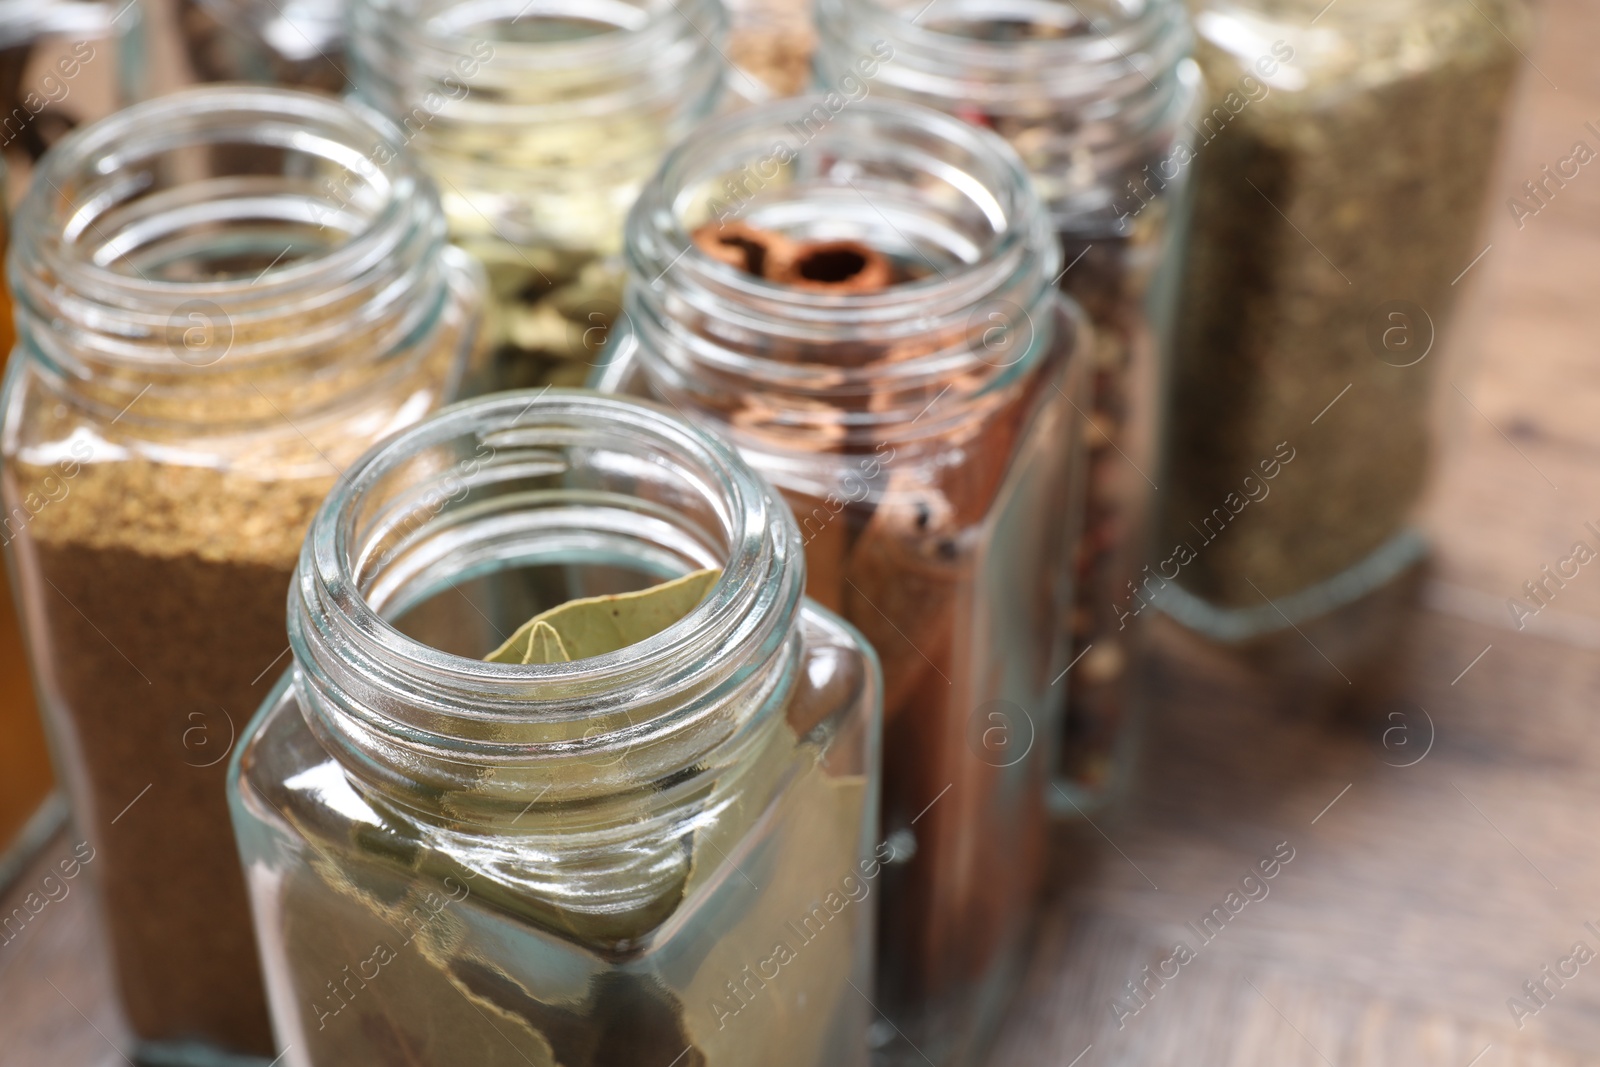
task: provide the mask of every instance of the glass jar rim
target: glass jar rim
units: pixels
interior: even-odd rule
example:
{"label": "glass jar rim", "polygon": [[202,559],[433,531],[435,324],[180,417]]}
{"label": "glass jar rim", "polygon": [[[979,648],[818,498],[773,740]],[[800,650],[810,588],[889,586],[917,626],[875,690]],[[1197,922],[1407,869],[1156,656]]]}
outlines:
{"label": "glass jar rim", "polygon": [[915,103],[866,99],[850,104],[844,111],[884,132],[898,127],[958,149],[989,172],[979,179],[989,206],[982,205],[996,232],[976,262],[961,263],[948,274],[935,274],[874,292],[835,294],[779,285],[708,256],[696,246],[685,222],[682,201],[695,177],[721,164],[727,148],[765,130],[789,130],[825,104],[826,97],[799,96],[759,105],[704,123],[669,152],[630,213],[626,254],[639,276],[660,265],[662,275],[681,266],[748,302],[764,304],[821,325],[902,318],[907,305],[969,305],[995,284],[994,264],[1012,258],[1037,236],[1030,227],[1044,215],[1026,168],[1014,149],[998,135],[937,110]]}
{"label": "glass jar rim", "polygon": [[[417,190],[433,188],[405,151],[399,128],[367,106],[311,93],[270,87],[222,85],[194,87],[133,105],[68,135],[43,158],[18,213],[12,255],[34,256],[56,270],[70,272],[77,287],[126,302],[157,294],[175,301],[249,295],[251,305],[281,304],[293,294],[313,291],[391,249],[412,215]],[[382,204],[360,228],[334,247],[284,265],[272,265],[255,279],[161,280],[157,282],[115,270],[80,254],[82,244],[58,239],[64,234],[78,235],[95,224],[61,189],[79,175],[112,173],[116,157],[134,146],[142,153],[203,144],[228,131],[230,122],[253,119],[263,122],[283,122],[303,128],[283,131],[281,147],[307,149],[318,136],[328,159],[342,163],[384,194]]]}
{"label": "glass jar rim", "polygon": [[[947,384],[964,375],[974,397],[1007,386],[1033,367],[1046,350],[1060,251],[1031,177],[1016,151],[995,133],[919,103],[865,98],[848,103],[809,138],[801,124],[827,105],[827,97],[797,97],[761,104],[702,125],[669,153],[629,214],[624,251],[630,278],[624,301],[647,353],[656,350],[648,331],[671,328],[669,305],[678,304],[715,315],[730,330],[787,342],[826,344],[863,335],[879,341],[902,337],[919,344],[937,338],[920,354],[854,366],[742,352],[699,339],[682,347],[700,367],[785,390],[876,391],[889,382],[904,389]],[[796,155],[840,132],[838,124],[884,153],[908,146],[919,163],[934,159],[929,143],[960,157],[960,165],[939,158],[925,170],[957,189],[991,227],[972,256],[933,274],[871,292],[837,294],[775,284],[707,254],[696,245],[689,226],[696,183],[731,170],[763,148],[790,147]],[[1029,342],[1003,363],[988,357],[975,338],[993,329],[992,313]]]}
{"label": "glass jar rim", "polygon": [[[344,699],[340,708],[378,731],[451,748],[451,722],[531,728],[580,722],[638,701],[647,685],[652,702],[676,691],[693,692],[712,681],[696,657],[753,654],[757,660],[777,655],[793,630],[803,592],[804,562],[795,521],[773,492],[732,448],[657,405],[580,390],[500,393],[457,403],[375,447],[349,468],[312,521],[290,597],[290,641],[297,663],[322,689],[340,690],[337,667],[353,667],[367,687],[395,698],[388,706],[431,705],[421,716],[393,715]],[[446,652],[406,635],[383,615],[385,606],[400,594],[390,587],[379,604],[370,602],[367,593],[389,555],[375,553],[388,525],[374,524],[374,539],[363,540],[359,527],[369,500],[397,470],[428,450],[471,439],[527,450],[576,430],[592,430],[654,464],[678,463],[720,511],[728,556],[712,589],[689,614],[652,637],[612,653],[566,663],[541,665],[498,664]],[[692,699],[647,724],[654,729],[676,729],[701,710]],[[590,751],[639,739],[639,728],[587,738]],[[537,739],[514,737],[484,748],[527,755],[541,750]],[[527,471],[508,462],[504,471],[477,470],[463,478],[481,485]]]}
{"label": "glass jar rim", "polygon": [[[509,40],[462,31],[510,16],[513,22],[531,5],[514,0],[353,0],[350,14],[354,88],[358,94],[413,129],[412,118],[420,111],[429,117],[414,129],[436,152],[451,140],[439,131],[457,127],[494,129],[511,138],[525,137],[531,124],[553,135],[617,117],[681,110],[704,110],[722,82],[718,54],[730,21],[722,0],[651,0],[645,9],[614,0],[608,6],[642,11],[640,25],[563,40]],[[439,11],[477,10],[477,19],[456,30],[438,28]],[[470,157],[472,166],[501,170],[482,153],[452,145],[445,154]],[[572,6],[572,14],[582,17],[584,0],[557,0],[557,7]],[[497,13],[496,1],[509,8]],[[507,181],[517,180],[507,167]]]}
{"label": "glass jar rim", "polygon": [[833,37],[847,52],[877,34],[895,47],[895,67],[890,80],[910,91],[986,107],[1036,107],[1041,93],[1056,102],[1084,103],[1144,93],[1188,56],[1193,46],[1189,20],[1180,0],[1147,0],[1140,12],[1105,30],[1069,1],[1067,6],[1095,32],[1066,37],[996,42],[918,24],[936,0],[909,18],[883,0],[817,0],[817,17],[823,40]]}
{"label": "glass jar rim", "polygon": [[[508,58],[509,65],[544,70],[554,66],[580,67],[602,61],[615,62],[633,57],[643,61],[666,40],[672,38],[686,23],[699,34],[706,33],[684,9],[685,5],[720,22],[727,18],[721,0],[663,0],[641,10],[642,17],[632,26],[617,24],[614,30],[569,39],[550,41],[510,41],[457,31],[441,33],[441,15],[450,8],[481,7],[470,0],[450,0],[433,11],[421,13],[417,30],[405,35],[409,45],[451,59],[472,53],[472,46],[487,39],[494,47],[496,63]],[[379,0],[351,0],[355,4],[378,11]],[[511,21],[520,20],[537,0],[528,0]],[[628,5],[613,2],[607,6],[618,8]],[[585,5],[573,3],[574,11]]]}

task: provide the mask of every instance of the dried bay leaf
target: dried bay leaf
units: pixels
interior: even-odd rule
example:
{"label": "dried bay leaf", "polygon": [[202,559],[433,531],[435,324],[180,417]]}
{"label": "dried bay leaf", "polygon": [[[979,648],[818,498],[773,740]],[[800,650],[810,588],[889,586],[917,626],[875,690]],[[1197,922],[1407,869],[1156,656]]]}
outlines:
{"label": "dried bay leaf", "polygon": [[565,648],[558,632],[546,621],[540,620],[535,622],[529,636],[524,657],[521,662],[525,664],[545,664],[569,662],[572,658]]}
{"label": "dried bay leaf", "polygon": [[[498,663],[527,664],[565,663],[614,652],[650,638],[686,616],[700,604],[722,573],[713,567],[638,591],[576,599],[537,614],[485,660]],[[692,832],[666,840],[638,843],[634,851],[636,863],[602,876],[593,871],[588,875],[610,886],[616,899],[612,906],[589,911],[550,906],[544,901],[522,901],[512,907],[586,944],[612,946],[637,939],[666,920],[683,900],[691,865]],[[573,767],[572,773],[583,774],[582,767]]]}
{"label": "dried bay leaf", "polygon": [[708,568],[641,590],[628,593],[575,599],[541,613],[522,625],[503,645],[485,658],[489,663],[534,664],[568,662],[603,655],[642,642],[679,621],[700,604],[722,574],[720,569]]}

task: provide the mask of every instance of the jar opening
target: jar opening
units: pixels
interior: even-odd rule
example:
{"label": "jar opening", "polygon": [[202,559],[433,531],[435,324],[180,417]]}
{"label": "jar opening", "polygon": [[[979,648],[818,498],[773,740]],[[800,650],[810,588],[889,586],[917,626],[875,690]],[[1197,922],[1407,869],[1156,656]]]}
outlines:
{"label": "jar opening", "polygon": [[1023,115],[1036,114],[1041,107],[1105,105],[1125,97],[1140,98],[1157,89],[1190,48],[1190,35],[1182,4],[1168,0],[819,0],[819,21],[825,43],[820,66],[825,75],[881,37],[893,43],[896,60],[885,73],[886,84],[923,102],[940,101],[981,111]]}
{"label": "jar opening", "polygon": [[402,350],[441,313],[446,288],[439,264],[445,224],[431,185],[404,156],[398,130],[376,114],[328,98],[284,90],[229,86],[194,89],[138,105],[70,135],[45,158],[20,211],[10,263],[20,332],[46,362],[98,393],[160,385],[162,394],[205,378],[214,394],[220,377],[289,371],[307,378],[334,362],[377,361]]}
{"label": "jar opening", "polygon": [[[725,36],[728,16],[718,0],[355,0],[352,45],[360,91],[390,115],[426,115],[416,131],[434,142],[454,122],[493,123],[523,127],[530,123],[577,123],[635,111],[680,106],[703,97],[721,80],[715,43]],[[524,138],[541,132],[521,127]],[[605,151],[604,145],[592,145],[588,151]]]}
{"label": "jar opening", "polygon": [[653,16],[669,6],[645,0],[534,0],[478,0],[445,7],[429,18],[429,27],[445,34],[512,44],[539,44],[567,45],[619,33],[637,32],[648,26]]}
{"label": "jar opening", "polygon": [[[582,392],[505,393],[455,406],[380,447],[354,466],[314,521],[291,598],[289,627],[309,724],[327,743],[377,780],[419,775],[419,766],[436,760],[452,776],[467,766],[521,767],[536,780],[560,768],[626,750],[627,765],[564,781],[563,789],[600,792],[651,763],[663,774],[691,764],[735,734],[763,708],[749,688],[789,654],[803,580],[803,562],[793,519],[734,452],[655,407]],[[723,575],[698,608],[653,637],[610,654],[568,663],[520,666],[480,660],[531,614],[574,597],[637,588],[702,567],[722,567]],[[473,790],[493,796],[500,787],[472,772]]]}
{"label": "jar opening", "polygon": [[[997,136],[937,111],[910,104],[830,97],[778,101],[704,126],[671,153],[630,214],[626,252],[629,277],[625,307],[644,369],[662,394],[697,407],[718,406],[711,393],[734,391],[757,396],[776,413],[773,421],[827,437],[856,433],[876,446],[888,431],[915,423],[936,396],[948,396],[950,408],[1013,383],[1034,367],[1053,342],[1052,284],[1060,256],[1045,212],[1017,155]],[[766,251],[752,247],[751,234],[768,234],[793,252],[793,281],[757,276]],[[892,284],[835,285],[883,266]],[[715,256],[701,246],[709,235],[742,255]],[[916,432],[937,433],[940,418],[917,425]]]}
{"label": "jar opening", "polygon": [[114,287],[127,278],[186,289],[184,297],[232,290],[245,280],[265,294],[304,278],[313,264],[332,270],[341,261],[371,256],[393,240],[386,224],[417,191],[418,177],[399,152],[399,139],[383,120],[320,97],[277,90],[232,87],[195,90],[139,105],[74,135],[47,158],[20,214],[19,237],[63,267],[89,271],[96,282]]}

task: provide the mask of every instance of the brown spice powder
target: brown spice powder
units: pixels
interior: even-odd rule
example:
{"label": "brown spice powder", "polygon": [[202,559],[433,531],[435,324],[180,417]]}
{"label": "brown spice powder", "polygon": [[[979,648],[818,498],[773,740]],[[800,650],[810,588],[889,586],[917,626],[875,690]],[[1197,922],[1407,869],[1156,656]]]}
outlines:
{"label": "brown spice powder", "polygon": [[[68,496],[41,511],[19,546],[24,581],[37,582],[35,627],[49,698],[63,725],[78,819],[101,853],[96,868],[124,1008],[135,1034],[150,1041],[200,1040],[237,1051],[271,1055],[273,1044],[225,787],[229,750],[272,684],[274,659],[285,646],[285,605],[299,540],[333,478],[284,483],[260,482],[198,468],[170,468],[135,462],[82,467]],[[13,495],[49,471],[19,465]]]}

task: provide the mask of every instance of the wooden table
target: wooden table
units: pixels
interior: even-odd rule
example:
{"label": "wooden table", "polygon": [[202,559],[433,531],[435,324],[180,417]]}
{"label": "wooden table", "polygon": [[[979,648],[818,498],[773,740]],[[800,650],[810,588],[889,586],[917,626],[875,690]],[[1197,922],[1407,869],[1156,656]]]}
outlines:
{"label": "wooden table", "polygon": [[[1600,120],[1600,7],[1591,0],[1549,0],[1529,61],[1496,185],[1487,253],[1468,273],[1451,365],[1456,436],[1429,515],[1439,554],[1392,689],[1365,719],[1316,715],[1170,624],[1158,624],[1150,679],[1154,695],[1135,789],[1123,810],[1057,835],[1053,885],[1028,979],[1004,1026],[991,1063],[1005,1067],[1364,1067],[1524,1067],[1600,1063],[1600,957],[1578,970],[1538,1013],[1515,1020],[1506,1002],[1583,942],[1599,953],[1600,869],[1593,826],[1600,820],[1600,738],[1591,701],[1600,693],[1600,572],[1585,571],[1519,633],[1505,604],[1600,517],[1600,168],[1589,167],[1519,231],[1503,200],[1587,134],[1582,124]],[[122,1064],[90,886],[80,881],[0,951],[0,1065]],[[1191,929],[1281,843],[1294,851],[1261,900],[1244,905],[1208,944]],[[1125,984],[1162,971],[1181,937],[1195,953],[1140,1006]],[[0,907],[7,912],[71,846],[55,841]]]}

